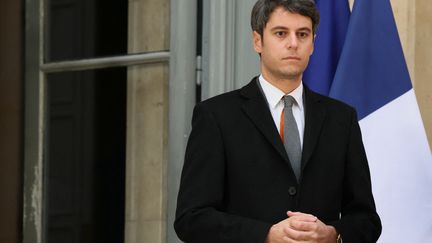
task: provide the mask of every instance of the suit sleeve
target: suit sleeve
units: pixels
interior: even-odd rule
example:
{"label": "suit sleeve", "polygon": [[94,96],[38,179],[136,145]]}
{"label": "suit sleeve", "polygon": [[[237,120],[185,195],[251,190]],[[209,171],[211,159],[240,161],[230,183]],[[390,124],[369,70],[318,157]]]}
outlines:
{"label": "suit sleeve", "polygon": [[177,202],[176,219],[174,225],[176,232],[180,239],[188,243],[201,242],[263,243],[272,224],[252,219],[230,214],[224,212],[224,189],[229,185],[225,185],[225,158],[224,145],[220,126],[212,113],[206,108],[205,104],[201,103],[195,107],[192,122],[192,131],[188,141]]}
{"label": "suit sleeve", "polygon": [[344,243],[370,243],[378,241],[381,231],[381,222],[376,210],[371,185],[371,180],[369,168],[366,155],[363,144],[360,129],[355,111],[352,111],[351,128],[348,146],[343,189],[343,195],[341,217],[339,221],[331,223],[341,235]]}

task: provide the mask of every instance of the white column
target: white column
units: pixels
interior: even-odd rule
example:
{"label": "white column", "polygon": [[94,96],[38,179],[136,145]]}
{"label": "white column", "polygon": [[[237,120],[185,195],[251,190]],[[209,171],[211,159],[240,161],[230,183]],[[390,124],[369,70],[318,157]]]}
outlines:
{"label": "white column", "polygon": [[[153,242],[158,243],[166,242],[166,182],[168,114],[168,64],[163,63],[128,67],[127,111],[126,185],[125,208],[125,243]],[[169,0],[134,0],[129,2],[129,15],[128,48],[129,53],[147,52],[167,50],[169,46]]]}
{"label": "white column", "polygon": [[170,48],[171,52],[170,67],[169,96],[169,123],[168,176],[167,180],[168,186],[167,229],[167,243],[173,243],[180,242],[175,233],[173,227],[181,171],[183,166],[184,156],[186,145],[191,127],[191,122],[192,112],[195,102],[195,84],[196,52],[197,0],[176,0],[171,2],[171,43]]}
{"label": "white column", "polygon": [[204,0],[203,33],[203,49],[202,100],[240,87],[247,83],[254,76],[260,73],[259,68],[259,58],[252,48],[252,33],[250,25],[250,14],[255,0],[245,0],[241,1],[229,0],[220,0],[216,1],[208,0]]}

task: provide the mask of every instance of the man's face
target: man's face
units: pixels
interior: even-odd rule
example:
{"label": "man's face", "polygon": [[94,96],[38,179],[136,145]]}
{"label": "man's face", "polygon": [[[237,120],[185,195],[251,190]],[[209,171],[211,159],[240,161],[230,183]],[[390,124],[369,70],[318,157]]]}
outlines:
{"label": "man's face", "polygon": [[269,79],[286,80],[301,80],[302,74],[306,68],[314,48],[313,41],[312,23],[311,19],[296,13],[292,13],[285,10],[281,7],[275,9],[271,15],[267,24],[264,29],[262,39],[261,35],[254,31],[253,36],[254,48],[256,52],[261,54],[261,71],[265,78]]}

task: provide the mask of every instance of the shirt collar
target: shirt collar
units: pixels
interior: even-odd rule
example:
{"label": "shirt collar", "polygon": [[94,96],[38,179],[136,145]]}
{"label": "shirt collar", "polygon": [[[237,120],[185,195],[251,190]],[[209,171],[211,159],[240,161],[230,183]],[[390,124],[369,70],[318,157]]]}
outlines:
{"label": "shirt collar", "polygon": [[264,78],[261,74],[259,77],[259,81],[266,98],[268,103],[271,108],[275,108],[281,101],[282,97],[286,95],[290,95],[291,96],[295,99],[297,104],[301,111],[302,109],[303,111],[303,85],[302,81],[298,87],[288,94],[286,94],[266,80]]}

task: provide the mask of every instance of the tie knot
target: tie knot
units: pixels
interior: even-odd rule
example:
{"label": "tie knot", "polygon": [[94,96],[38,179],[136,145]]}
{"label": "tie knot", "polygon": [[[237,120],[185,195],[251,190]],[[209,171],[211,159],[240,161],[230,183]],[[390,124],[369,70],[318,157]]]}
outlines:
{"label": "tie knot", "polygon": [[283,97],[285,107],[289,107],[291,108],[296,101],[295,100],[292,96],[288,95],[287,95]]}

